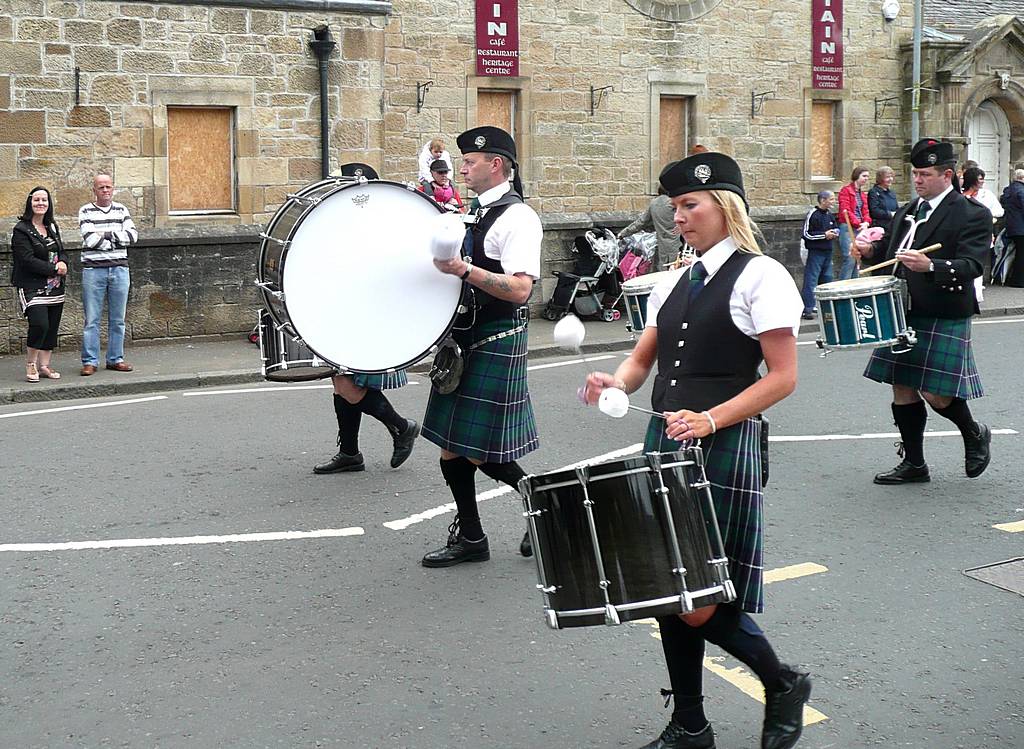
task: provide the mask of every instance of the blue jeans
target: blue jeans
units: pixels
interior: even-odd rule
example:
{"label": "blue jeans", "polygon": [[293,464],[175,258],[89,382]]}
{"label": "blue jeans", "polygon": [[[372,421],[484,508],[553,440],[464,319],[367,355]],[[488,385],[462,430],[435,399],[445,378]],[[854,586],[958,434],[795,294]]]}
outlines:
{"label": "blue jeans", "polygon": [[855,258],[851,256],[852,240],[848,226],[845,224],[840,224],[839,229],[839,240],[842,259],[842,263],[839,272],[839,276],[840,280],[844,280],[858,277],[857,262]]}
{"label": "blue jeans", "polygon": [[832,271],[832,251],[808,250],[803,282],[802,295],[805,313],[812,312],[815,307],[815,299],[813,291],[817,285],[831,282],[833,278]]}
{"label": "blue jeans", "polygon": [[84,311],[84,326],[81,358],[83,365],[98,366],[100,343],[100,323],[105,297],[108,305],[108,337],[106,363],[112,364],[123,361],[124,355],[125,316],[130,284],[129,267],[83,267],[82,280],[82,296]]}

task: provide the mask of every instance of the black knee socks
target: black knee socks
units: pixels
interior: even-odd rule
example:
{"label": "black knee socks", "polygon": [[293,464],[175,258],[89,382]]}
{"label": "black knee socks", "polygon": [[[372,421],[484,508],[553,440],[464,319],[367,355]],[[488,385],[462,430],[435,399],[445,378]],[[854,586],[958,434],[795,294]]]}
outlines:
{"label": "black knee socks", "polygon": [[451,492],[456,504],[460,529],[463,536],[470,541],[481,540],[484,536],[480,520],[475,491],[475,479],[476,465],[464,457],[460,456],[450,460],[440,459],[441,472]]}
{"label": "black knee socks", "polygon": [[915,466],[923,466],[925,463],[923,447],[923,442],[925,427],[927,420],[927,411],[923,399],[911,404],[899,405],[893,403],[891,407],[895,423],[899,430],[903,444],[905,460]]}
{"label": "black knee socks", "polygon": [[334,394],[333,398],[335,411],[339,429],[338,436],[339,451],[347,455],[354,455],[359,452],[358,439],[362,412],[358,405],[351,404],[338,394]]}
{"label": "black knee socks", "polygon": [[977,424],[973,418],[966,400],[959,398],[954,398],[947,408],[940,409],[933,407],[935,413],[949,420],[955,424],[961,433],[963,437],[967,438],[975,436],[978,430]]}
{"label": "black knee socks", "polygon": [[778,691],[781,665],[773,649],[764,634],[750,616],[733,605],[727,604],[719,604],[711,618],[704,624],[695,629],[703,638],[719,647],[748,666],[760,679],[766,690]]}
{"label": "black knee socks", "polygon": [[703,709],[703,660],[705,648],[704,639],[696,629],[687,625],[676,615],[658,618],[662,644],[674,700],[672,719],[690,733],[700,733],[709,723]]}
{"label": "black knee socks", "polygon": [[394,409],[391,404],[381,391],[372,389],[367,389],[364,396],[358,405],[363,412],[382,422],[393,436],[397,436],[407,428],[408,424],[405,418],[400,416]]}
{"label": "black knee socks", "polygon": [[526,475],[522,468],[514,461],[510,461],[504,463],[484,462],[477,467],[487,476],[497,481],[505,483],[518,491],[519,480]]}

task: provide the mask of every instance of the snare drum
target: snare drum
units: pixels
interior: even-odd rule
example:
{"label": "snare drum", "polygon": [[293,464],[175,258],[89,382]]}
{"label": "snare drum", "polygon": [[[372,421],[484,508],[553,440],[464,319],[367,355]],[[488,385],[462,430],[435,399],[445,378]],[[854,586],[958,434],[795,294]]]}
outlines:
{"label": "snare drum", "polygon": [[905,312],[906,281],[892,276],[842,280],[821,285],[813,290],[819,306],[819,327],[821,335],[817,341],[819,347],[825,350],[851,348],[875,348],[887,345],[900,345],[905,347],[916,342],[914,331],[907,324]]}
{"label": "snare drum", "polygon": [[260,250],[258,279],[269,317],[264,353],[281,366],[269,372],[324,366],[357,373],[382,373],[405,368],[423,359],[445,338],[455,321],[462,289],[460,278],[436,271],[430,246],[437,215],[443,211],[429,196],[396,182],[334,179],[312,184],[288,198],[268,224]]}
{"label": "snare drum", "polygon": [[627,330],[636,334],[642,333],[646,326],[647,314],[647,302],[651,292],[655,286],[663,280],[681,275],[681,270],[671,270],[642,275],[624,282],[621,286],[622,293],[625,299],[628,318]]}
{"label": "snare drum", "polygon": [[677,452],[648,454],[638,457],[526,477],[520,483],[548,625],[554,629],[607,624],[692,611],[696,608],[736,599],[703,465],[702,449],[694,447]]}

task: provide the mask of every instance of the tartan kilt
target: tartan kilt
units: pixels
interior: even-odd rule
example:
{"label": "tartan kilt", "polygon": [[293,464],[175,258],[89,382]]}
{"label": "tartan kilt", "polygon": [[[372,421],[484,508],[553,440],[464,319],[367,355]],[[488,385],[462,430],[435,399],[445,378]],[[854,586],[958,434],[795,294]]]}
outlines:
{"label": "tartan kilt", "polygon": [[[465,366],[458,388],[450,395],[441,395],[432,387],[422,425],[422,436],[445,450],[467,458],[500,463],[515,460],[539,447],[539,440],[527,383],[527,331],[525,327],[517,333],[488,343],[466,354]],[[516,323],[506,319],[493,321],[472,330],[474,340],[479,341],[513,327]]]}
{"label": "tartan kilt", "polygon": [[[761,482],[760,419],[749,418],[744,421],[721,430],[700,440],[705,459],[705,469],[723,542],[729,562],[730,575],[737,594],[735,605],[750,613],[760,613],[764,610],[763,579],[763,546],[764,542],[763,495]],[[668,452],[678,450],[682,444],[665,436],[663,418],[651,417],[645,437],[644,452]]]}
{"label": "tartan kilt", "polygon": [[359,387],[376,390],[384,390],[400,388],[408,384],[407,372],[403,369],[388,372],[381,374],[371,374],[340,372],[338,373],[351,377],[355,385]]}
{"label": "tartan kilt", "polygon": [[917,341],[907,353],[893,354],[889,347],[876,349],[872,354],[864,372],[865,377],[879,382],[900,385],[942,396],[960,398],[967,400],[984,396],[984,390],[975,362],[971,341],[971,318],[947,319],[912,315],[908,315],[908,325],[916,331]]}

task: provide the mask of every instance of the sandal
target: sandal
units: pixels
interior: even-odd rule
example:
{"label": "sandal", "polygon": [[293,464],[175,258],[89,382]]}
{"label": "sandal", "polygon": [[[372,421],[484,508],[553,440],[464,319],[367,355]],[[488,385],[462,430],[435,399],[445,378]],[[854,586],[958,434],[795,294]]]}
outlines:
{"label": "sandal", "polygon": [[39,365],[38,370],[40,376],[48,379],[52,379],[56,380],[61,378],[61,374],[47,366],[43,365]]}
{"label": "sandal", "polygon": [[35,383],[40,381],[39,373],[35,362],[26,362],[26,381]]}

